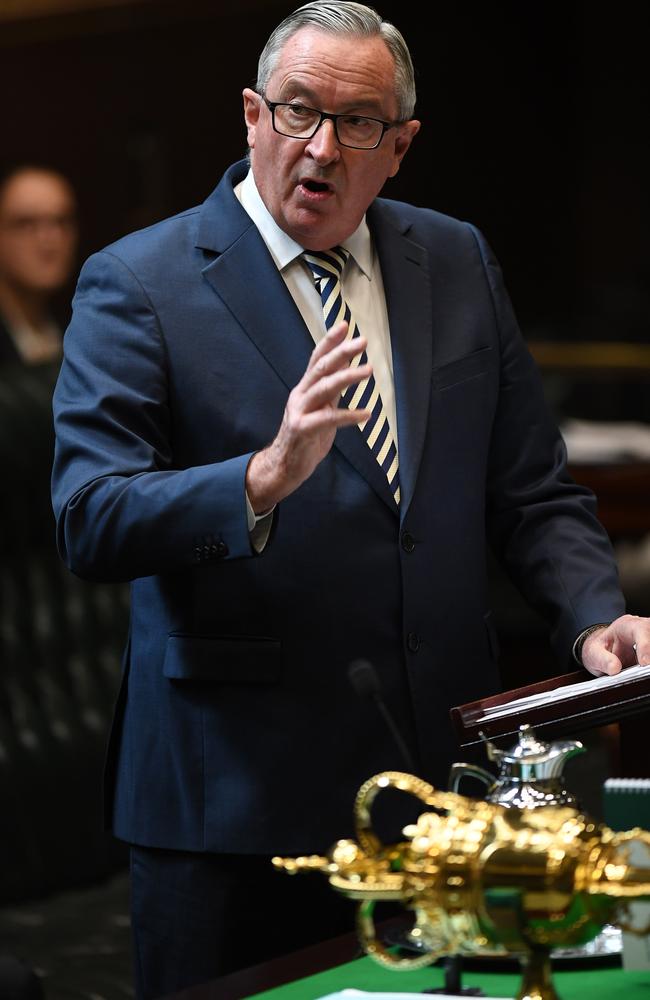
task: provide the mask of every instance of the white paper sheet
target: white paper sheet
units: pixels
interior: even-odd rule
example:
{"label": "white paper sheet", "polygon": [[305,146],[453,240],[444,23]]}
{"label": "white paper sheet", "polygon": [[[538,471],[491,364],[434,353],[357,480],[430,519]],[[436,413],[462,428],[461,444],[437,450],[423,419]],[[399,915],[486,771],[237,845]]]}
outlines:
{"label": "white paper sheet", "polygon": [[[361,998],[369,998],[369,1000],[414,1000],[414,997],[422,996],[422,993],[414,992],[405,993],[401,992],[368,992],[355,989],[344,989],[344,990],[319,998],[319,1000],[361,1000]],[[436,994],[437,1000],[458,1000],[458,995]],[[493,1000],[508,1000],[508,998],[493,998]]]}
{"label": "white paper sheet", "polygon": [[568,701],[579,695],[602,688],[620,687],[646,676],[650,675],[650,665],[641,666],[637,664],[632,666],[625,668],[615,675],[606,675],[591,678],[575,684],[561,686],[553,690],[541,692],[520,698],[503,705],[486,708],[484,714],[478,718],[477,722],[488,721],[496,717],[500,717],[520,712],[543,705],[561,701]]}

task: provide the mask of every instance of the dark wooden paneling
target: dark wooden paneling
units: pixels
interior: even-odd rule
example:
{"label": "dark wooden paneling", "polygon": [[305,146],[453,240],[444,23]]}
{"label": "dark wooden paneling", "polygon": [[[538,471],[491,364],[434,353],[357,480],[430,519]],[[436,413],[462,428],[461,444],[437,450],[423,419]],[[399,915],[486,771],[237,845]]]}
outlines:
{"label": "dark wooden paneling", "polygon": [[[640,253],[648,226],[647,198],[641,201],[648,171],[639,140],[644,131],[643,61],[635,57],[644,34],[639,25],[581,3],[532,5],[506,0],[494,5],[440,5],[431,11],[432,25],[423,31],[420,7],[387,0],[380,9],[401,27],[412,47],[419,89],[418,115],[424,126],[399,175],[386,186],[386,193],[474,221],[485,233],[500,258],[524,331],[546,338],[586,328],[595,314],[611,338],[639,339],[648,328],[648,257]],[[51,160],[69,172],[80,193],[84,227],[83,254],[125,231],[202,200],[227,164],[245,152],[245,136],[241,113],[241,88],[254,80],[258,53],[271,28],[294,4],[248,0],[228,5],[206,0],[142,0],[2,25],[0,33],[0,89],[3,94],[3,158]],[[617,264],[603,274],[603,259]]]}

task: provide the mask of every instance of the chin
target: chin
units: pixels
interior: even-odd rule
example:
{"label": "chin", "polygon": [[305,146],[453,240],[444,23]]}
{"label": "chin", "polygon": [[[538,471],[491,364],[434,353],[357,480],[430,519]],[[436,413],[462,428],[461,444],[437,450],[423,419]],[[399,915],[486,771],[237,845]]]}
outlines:
{"label": "chin", "polygon": [[327,250],[337,245],[345,239],[344,235],[333,233],[330,231],[324,231],[322,227],[318,229],[310,227],[295,227],[291,235],[302,246],[306,249],[316,251]]}
{"label": "chin", "polygon": [[43,278],[39,281],[37,280],[32,283],[32,287],[34,291],[44,294],[52,294],[59,290],[64,285],[67,280],[67,273],[65,274],[58,274],[51,277]]}

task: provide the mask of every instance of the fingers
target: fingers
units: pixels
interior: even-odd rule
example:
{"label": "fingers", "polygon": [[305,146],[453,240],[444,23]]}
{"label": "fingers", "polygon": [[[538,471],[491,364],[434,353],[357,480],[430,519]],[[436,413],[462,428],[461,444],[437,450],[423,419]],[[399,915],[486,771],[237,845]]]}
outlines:
{"label": "fingers", "polygon": [[650,618],[645,618],[634,615],[626,615],[616,620],[610,627],[615,628],[620,636],[631,663],[637,663],[644,666],[650,666]]}
{"label": "fingers", "polygon": [[638,652],[637,657],[637,661],[640,665],[645,666],[650,666],[650,642],[646,642],[644,648]]}
{"label": "fingers", "polygon": [[369,410],[350,410],[346,408],[333,408],[329,406],[320,409],[311,411],[302,417],[302,429],[306,434],[327,427],[336,429],[361,423],[368,420],[371,414]]}
{"label": "fingers", "polygon": [[622,668],[622,662],[612,651],[613,641],[609,626],[605,626],[589,635],[583,645],[581,655],[582,662],[586,669],[595,676],[606,675],[613,675],[619,673]]}
{"label": "fingers", "polygon": [[348,323],[341,322],[334,325],[312,352],[306,371],[300,381],[290,392],[280,428],[269,446],[254,455],[248,465],[246,481],[247,492],[255,511],[266,510],[286,497],[308,478],[332,447],[338,429],[367,421],[371,415],[370,411],[339,406],[341,395],[349,386],[361,384],[373,374],[369,363],[352,365],[353,359],[365,351],[368,342],[362,337],[348,337]]}
{"label": "fingers", "polygon": [[589,648],[586,643],[582,653],[582,662],[586,669],[595,676],[618,674],[622,668],[621,660],[613,653],[606,648],[595,641],[589,641]]}
{"label": "fingers", "polygon": [[327,404],[337,406],[340,395],[350,386],[361,383],[371,375],[373,368],[368,364],[352,368],[348,367],[330,374],[325,374],[321,377],[305,391],[303,395],[305,409],[309,411]]}
{"label": "fingers", "polygon": [[[347,338],[348,324],[341,321],[333,327],[313,351],[305,374],[296,388],[298,394],[302,399],[302,408],[306,412],[316,411],[328,404],[336,407],[340,396],[349,386],[360,384],[371,376],[372,368],[368,362],[361,365],[352,365],[353,359],[365,351],[368,341],[363,337]],[[337,425],[364,422],[370,415],[364,410],[355,410],[352,415],[335,421]]]}
{"label": "fingers", "polygon": [[624,615],[614,621],[609,627],[613,640],[612,649],[620,658],[624,665],[631,665],[637,662],[642,665],[650,665],[650,619],[632,615]]}
{"label": "fingers", "polygon": [[344,321],[340,321],[333,326],[319,342],[312,352],[307,369],[308,372],[315,366],[322,357],[330,352],[334,348],[345,340],[348,330],[348,324]]}
{"label": "fingers", "polygon": [[342,365],[348,365],[355,356],[361,354],[367,346],[367,340],[364,336],[348,337],[348,324],[342,321],[335,325],[317,345],[312,352],[306,371],[306,376],[317,377],[318,373],[329,372]]}
{"label": "fingers", "polygon": [[642,636],[637,643],[634,644],[635,656],[635,661],[644,666],[650,666],[650,638],[646,636]]}
{"label": "fingers", "polygon": [[650,619],[631,615],[623,615],[608,626],[590,635],[585,642],[582,651],[582,660],[585,667],[595,675],[605,674],[610,675],[616,674],[624,667],[638,663],[642,665],[650,665]]}

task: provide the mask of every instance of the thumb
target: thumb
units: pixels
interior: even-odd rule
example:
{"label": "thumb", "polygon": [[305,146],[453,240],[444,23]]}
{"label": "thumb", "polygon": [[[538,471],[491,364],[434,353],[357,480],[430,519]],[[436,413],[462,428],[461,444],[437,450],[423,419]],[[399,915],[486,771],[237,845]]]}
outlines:
{"label": "thumb", "polygon": [[595,676],[606,675],[614,675],[620,672],[622,668],[622,661],[608,649],[604,633],[606,629],[587,638],[583,647],[581,656],[584,667]]}

